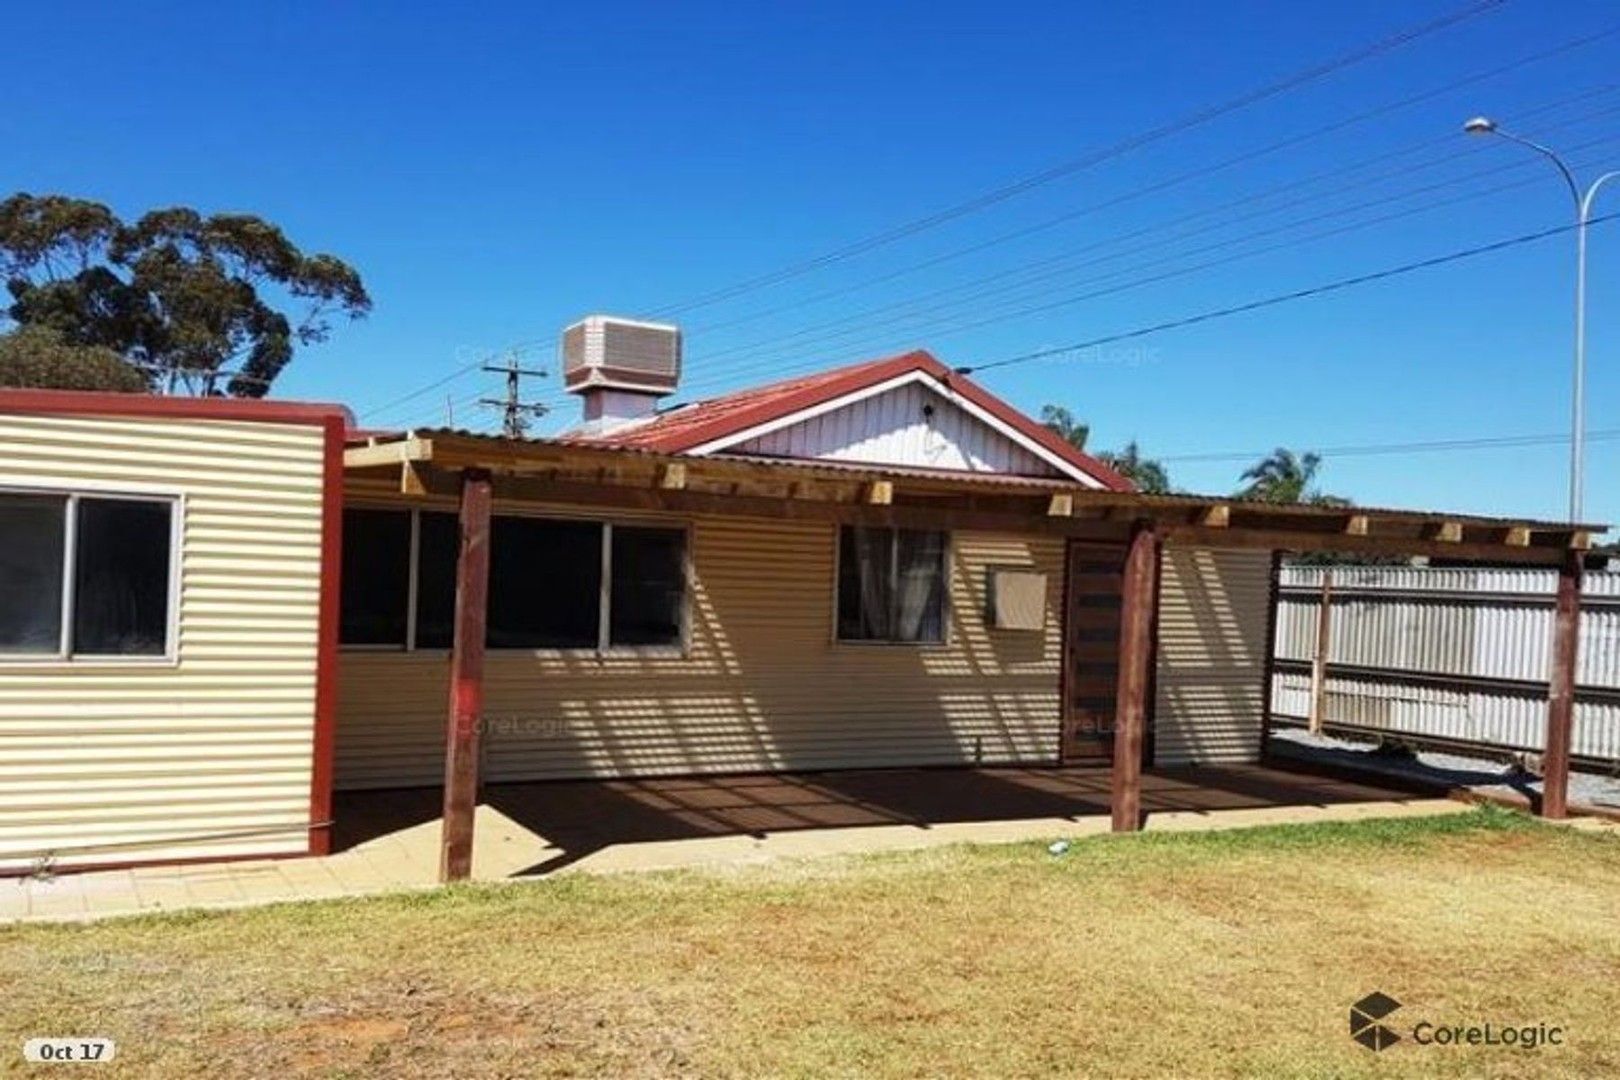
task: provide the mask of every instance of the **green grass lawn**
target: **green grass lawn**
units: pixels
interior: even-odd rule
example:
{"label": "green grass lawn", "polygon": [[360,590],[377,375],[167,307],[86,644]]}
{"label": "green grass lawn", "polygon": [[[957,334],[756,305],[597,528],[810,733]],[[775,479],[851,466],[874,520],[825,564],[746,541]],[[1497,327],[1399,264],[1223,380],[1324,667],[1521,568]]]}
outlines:
{"label": "green grass lawn", "polygon": [[[0,1071],[21,1070],[20,1044],[27,1035],[107,1035],[119,1040],[118,1062],[103,1075],[578,1075],[1000,1076],[1031,1075],[1620,1075],[1620,838],[1552,828],[1501,810],[1452,817],[1085,840],[1057,858],[1038,845],[979,846],[702,873],[559,877],[546,882],[245,911],[0,930],[0,1025],[9,1048]],[[1349,1040],[1348,1006],[1375,989],[1405,1002],[1389,1023],[1553,1023],[1566,1028],[1564,1044],[1539,1049],[1415,1046],[1409,1038],[1377,1055]]]}

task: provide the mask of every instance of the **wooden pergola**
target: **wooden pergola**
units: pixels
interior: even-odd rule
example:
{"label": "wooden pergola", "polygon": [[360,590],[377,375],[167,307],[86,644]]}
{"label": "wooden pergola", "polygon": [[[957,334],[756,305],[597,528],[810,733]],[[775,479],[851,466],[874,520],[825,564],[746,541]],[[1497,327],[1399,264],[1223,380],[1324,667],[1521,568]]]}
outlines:
{"label": "wooden pergola", "polygon": [[441,878],[454,881],[470,874],[474,809],[477,793],[491,510],[493,499],[627,510],[758,517],[911,528],[989,530],[1118,543],[1125,549],[1112,777],[1112,823],[1121,832],[1141,825],[1141,760],[1147,717],[1161,549],[1167,541],[1208,547],[1429,557],[1551,567],[1559,571],[1546,733],[1542,815],[1566,817],[1583,556],[1602,526],[1357,507],[1272,505],[1217,497],[1123,493],[1086,488],[1066,481],[741,457],[668,455],[561,440],[514,440],[455,431],[434,430],[370,438],[347,449],[344,468],[350,476],[395,484],[402,496],[455,498],[459,506],[460,541],[446,756]]}

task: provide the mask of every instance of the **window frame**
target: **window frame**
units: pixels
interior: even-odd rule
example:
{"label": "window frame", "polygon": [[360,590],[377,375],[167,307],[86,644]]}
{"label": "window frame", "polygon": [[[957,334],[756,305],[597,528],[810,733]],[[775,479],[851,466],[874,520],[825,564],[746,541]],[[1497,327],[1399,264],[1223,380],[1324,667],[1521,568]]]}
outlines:
{"label": "window frame", "polygon": [[[840,522],[833,524],[831,534],[833,552],[831,590],[831,640],[833,645],[841,648],[894,647],[916,649],[939,649],[951,647],[954,642],[955,620],[955,604],[953,598],[956,546],[955,531],[948,529],[930,529],[912,530],[939,533],[944,536],[943,555],[942,633],[939,640],[909,640],[894,638],[844,638],[840,631],[840,589],[842,577],[842,530],[847,527],[863,527],[859,523]],[[890,543],[890,577],[897,576],[897,538]],[[877,525],[865,527],[885,529],[895,534],[902,530],[900,526]]]}
{"label": "window frame", "polygon": [[[594,646],[558,647],[485,646],[486,653],[505,656],[526,655],[541,658],[584,658],[607,659],[622,657],[690,657],[694,576],[692,545],[693,529],[691,520],[637,517],[615,518],[575,514],[553,509],[501,508],[490,517],[529,518],[600,526],[600,579],[597,641]],[[659,645],[617,645],[610,642],[612,529],[616,527],[653,528],[682,533],[682,596],[679,639],[674,643]],[[454,517],[458,511],[454,505],[433,504],[404,506],[377,500],[356,500],[345,504],[345,509],[392,510],[410,514],[409,572],[405,643],[401,644],[340,644],[340,650],[357,653],[402,653],[429,656],[449,656],[453,647],[417,647],[416,640],[420,560],[421,514],[449,512]]]}
{"label": "window frame", "polygon": [[[0,651],[0,665],[35,666],[65,665],[82,666],[176,666],[179,661],[179,634],[183,560],[182,553],[187,496],[184,492],[140,487],[105,486],[88,482],[69,486],[6,483],[0,486],[0,496],[59,497],[64,499],[62,583],[59,592],[61,623],[56,652],[24,653]],[[72,650],[78,531],[78,505],[85,499],[161,503],[170,507],[168,573],[163,652],[152,655],[76,652]]]}

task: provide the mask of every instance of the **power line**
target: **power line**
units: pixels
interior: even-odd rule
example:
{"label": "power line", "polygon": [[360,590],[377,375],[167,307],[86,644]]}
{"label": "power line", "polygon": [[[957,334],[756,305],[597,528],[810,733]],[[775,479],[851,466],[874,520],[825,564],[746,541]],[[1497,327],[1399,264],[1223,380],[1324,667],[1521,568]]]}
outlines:
{"label": "power line", "polygon": [[[1068,345],[1044,349],[984,363],[955,368],[958,374],[967,375],[1075,352],[1193,325],[1375,282],[1531,243],[1576,229],[1578,225],[1570,224],[1505,239],[1488,244],[1265,298]],[[1590,219],[1588,225],[1598,225],[1620,217],[1620,211]]]}
{"label": "power line", "polygon": [[[1567,444],[1572,436],[1566,433],[1561,435],[1529,435],[1493,436],[1459,439],[1373,444],[1356,444],[1311,451],[1323,458],[1422,452],[1436,452]],[[1206,452],[1160,456],[1155,459],[1167,463],[1190,463],[1236,461],[1252,461],[1265,457],[1271,450],[1242,452],[1236,451]],[[1620,439],[1620,428],[1587,432],[1588,441],[1608,441]]]}
{"label": "power line", "polygon": [[[961,294],[962,286],[954,286],[908,300],[873,307],[827,325],[826,332],[802,331],[776,342],[754,342],[756,362],[763,346],[766,358],[826,345],[880,328],[947,312],[966,303],[1006,294],[1009,302],[1034,300],[1051,293],[1051,287],[1029,288],[1037,282],[1066,276],[1077,270],[1178,243],[1182,240],[1314,201],[1302,198],[1255,212],[1176,233],[1154,243],[1081,261],[1058,266],[1014,281]],[[958,332],[1113,294],[1309,242],[1536,183],[1535,176],[1485,188],[1389,214],[1129,281],[1109,288],[1015,308],[953,324],[947,332]],[[1194,256],[1215,253],[1247,245],[1264,238],[1294,232],[1320,222],[1332,220],[1436,191],[1448,191],[1463,183],[1504,173],[1531,173],[1532,160],[1497,166],[1315,213],[1253,232],[1173,253],[1073,283],[1074,287],[1107,282]],[[1086,250],[1139,238],[1163,229],[1155,226],[1090,244]],[[1613,142],[1619,135],[1582,142],[1574,149],[1583,150]],[[1394,175],[1409,175],[1444,161],[1409,167]],[[958,293],[950,300],[918,306],[930,298]],[[728,372],[732,377],[759,362]],[[1005,272],[979,280],[994,280]]]}
{"label": "power line", "polygon": [[357,411],[359,416],[374,416],[391,412],[399,406],[415,400],[428,393],[477,370],[486,363],[485,357],[480,358],[458,368],[443,377],[381,404]]}
{"label": "power line", "polygon": [[[1146,250],[1142,247],[1075,262],[1075,256],[1170,230],[1169,235],[1149,246],[1163,247],[1192,236],[1314,201],[1321,196],[1303,196],[1232,218],[1210,222],[1191,229],[1174,227],[1232,209],[1267,200],[1281,194],[1400,157],[1436,144],[1457,142],[1454,134],[1429,138],[1378,155],[1185,214],[1170,220],[1090,242],[1068,252],[856,312],[819,323],[786,335],[760,339],[705,354],[701,359],[706,362],[745,351],[751,354],[749,362],[729,368],[723,376],[689,382],[686,389],[715,384],[753,370],[782,370],[776,358],[870,332],[875,325],[892,324],[950,308],[964,301],[1005,293],[1097,263],[1111,261]],[[1298,220],[1255,235],[1266,235],[1447,186],[1460,181],[1514,170],[1500,165],[1447,183],[1429,185]],[[1358,183],[1367,184],[1393,177],[1405,177],[1480,152],[1479,148],[1385,171]],[[1545,126],[1539,130],[1550,132],[1614,114],[1616,108],[1608,107]],[[1537,106],[1527,112],[1540,113],[1577,101],[1614,92],[1613,85]],[[1242,243],[1246,238],[1237,238],[1194,250],[1209,251]],[[987,288],[974,288],[989,282],[1018,276],[1024,280]],[[957,300],[918,307],[924,300],[955,295]],[[1134,267],[1138,270],[1168,261],[1162,259]],[[887,312],[898,313],[874,323],[873,317]],[[1607,141],[1601,139],[1581,144],[1583,149]],[[1488,194],[1517,185],[1507,185],[1479,193]],[[994,320],[986,320],[956,328],[971,328]],[[1111,279],[1113,274],[1079,283]],[[1163,274],[1142,283],[1163,280]],[[938,327],[929,327],[937,337]]]}
{"label": "power line", "polygon": [[1480,0],[1431,21],[1415,26],[1221,103],[1119,141],[1104,148],[1061,163],[933,213],[813,257],[653,311],[650,317],[664,317],[706,306],[794,278],[833,263],[837,263],[998,204],[1033,189],[1278,96],[1501,7],[1507,0]]}
{"label": "power line", "polygon": [[[933,338],[950,335],[1182,277],[1278,251],[1372,227],[1538,183],[1536,176],[1527,176],[1521,180],[1473,190],[1459,196],[1435,200],[1387,214],[1334,227],[1135,278],[1127,276],[1194,255],[1223,251],[1268,236],[1287,233],[1309,225],[1452,185],[1434,184],[1285,223],[1256,233],[1203,246],[1086,279],[1076,285],[1117,283],[1038,304],[1007,310],[998,314],[930,326]],[[862,327],[826,335],[818,342],[801,343],[799,349],[870,331],[872,322]],[[729,380],[745,369],[735,369],[720,379],[699,380],[686,387],[690,390]],[[930,311],[954,307],[954,301],[900,316],[898,321],[922,317]],[[800,365],[775,365],[777,374],[789,374],[801,368],[820,366],[821,360]],[[1512,170],[1497,166],[1462,179],[1472,179]],[[1612,137],[1582,144],[1583,148],[1614,141]],[[1003,288],[984,291],[980,295],[1007,290]],[[1093,262],[1120,258],[1117,254]],[[897,322],[894,317],[877,324]]]}
{"label": "power line", "polygon": [[[1618,24],[1488,69],[1481,70],[1442,85],[1333,122],[1201,168],[1185,172],[1159,182],[1095,204],[895,270],[883,275],[843,286],[800,301],[718,323],[698,327],[690,333],[699,333],[804,306],[889,280],[1058,225],[1062,223],[1256,159],[1454,91],[1548,59],[1620,33]],[[1045,259],[925,294],[909,300],[886,304],[874,310],[884,311],[1003,277],[1028,274],[1035,268],[1061,261],[1062,257]],[[1176,222],[1190,220],[1312,183],[1343,170],[1331,170],[1179,218]],[[1613,92],[1617,87],[1610,84],[1518,112],[1522,117],[1546,111],[1581,100]],[[768,346],[780,351],[785,340],[778,337],[719,350],[706,355],[704,360]],[[1434,138],[1381,154],[1347,168],[1361,168],[1440,141]],[[867,312],[837,318],[796,332],[787,338],[803,337],[817,329],[867,318]],[[1120,237],[1116,241],[1164,229],[1169,223]],[[1092,250],[1110,241],[1092,242],[1073,254]],[[561,395],[545,399],[555,405],[563,400]],[[465,374],[470,367],[443,380]],[[747,364],[744,369],[761,365]]]}
{"label": "power line", "polygon": [[[781,354],[791,342],[796,350],[872,329],[872,316],[910,309],[927,300],[958,294],[957,300],[916,310],[916,314],[928,313],[965,301],[1015,290],[1090,265],[1141,252],[1143,247],[1075,262],[1078,256],[1159,233],[1170,233],[1150,247],[1164,247],[1183,239],[1321,200],[1321,195],[1302,195],[1291,200],[1234,217],[1215,220],[1191,229],[1177,229],[1184,224],[1271,199],[1290,190],[1309,187],[1323,180],[1358,172],[1369,166],[1438,144],[1457,142],[1454,132],[1447,136],[1422,140],[1395,151],[1329,170],[1179,216],[1162,223],[1087,242],[1078,248],[905,298],[880,304],[804,327],[788,334],[761,338],[706,353],[703,359],[708,362],[745,352],[757,358],[760,348]],[[1394,177],[1404,178],[1485,151],[1487,147],[1475,147],[1458,154],[1448,154],[1421,163],[1400,165],[1355,183],[1363,187]],[[1457,181],[1447,181],[1350,207],[1326,211],[1309,220],[1321,219],[1449,185]],[[1550,132],[1616,113],[1612,107],[1543,128]],[[1480,177],[1515,170],[1497,165],[1463,178]],[[1011,278],[1006,285],[982,289],[976,287]],[[833,333],[841,327],[857,327],[852,331]],[[1581,144],[1583,150],[1603,140]]]}
{"label": "power line", "polygon": [[[478,371],[488,365],[493,354],[485,353],[469,363],[461,366],[444,376],[388,401],[381,405],[359,410],[358,416],[377,419],[397,411],[400,407],[416,400],[433,391]],[[505,351],[510,355],[515,355],[537,343],[532,341],[510,345]]]}
{"label": "power line", "polygon": [[[1190,170],[1100,202],[1088,205],[870,277],[797,300],[692,328],[688,333],[693,336],[779,314],[893,280],[1044,231],[1088,215],[1167,190],[1329,135],[1472,85],[1495,78],[1591,44],[1620,33],[1619,24],[1518,59],[1324,125],[1315,125],[1308,131],[1244,152],[1203,168]],[[1613,91],[1610,85],[1532,110],[1518,112],[1520,118],[1586,97]]]}

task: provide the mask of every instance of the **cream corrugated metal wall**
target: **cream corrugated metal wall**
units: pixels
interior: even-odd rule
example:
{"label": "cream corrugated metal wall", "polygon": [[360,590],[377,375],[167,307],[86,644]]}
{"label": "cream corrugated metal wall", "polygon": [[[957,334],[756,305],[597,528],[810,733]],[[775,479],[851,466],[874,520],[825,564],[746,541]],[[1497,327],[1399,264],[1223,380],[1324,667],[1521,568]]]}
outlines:
{"label": "cream corrugated metal wall", "polygon": [[1156,684],[1156,764],[1241,763],[1258,759],[1261,752],[1270,597],[1270,553],[1263,551],[1166,546],[1162,558]]}
{"label": "cream corrugated metal wall", "polygon": [[[317,425],[201,420],[0,415],[0,485],[178,494],[182,516],[177,661],[0,662],[0,854],[0,870],[32,865],[21,853],[59,849],[61,865],[289,852],[306,849],[311,792],[321,541],[322,429]],[[186,838],[227,832],[260,834],[231,840],[190,841]]]}
{"label": "cream corrugated metal wall", "polygon": [[[835,525],[762,519],[691,517],[692,629],[689,656],[652,657],[491,651],[486,658],[485,776],[493,781],[870,766],[1054,761],[1057,753],[1063,547],[1058,539],[966,532],[952,534],[951,641],[935,647],[832,643]],[[446,654],[348,651],[342,655],[337,772],[340,788],[434,785],[442,780],[447,681]],[[989,566],[1033,566],[1048,574],[1047,623],[1040,633],[988,629],[983,616]],[[570,516],[613,517],[581,511]]]}

